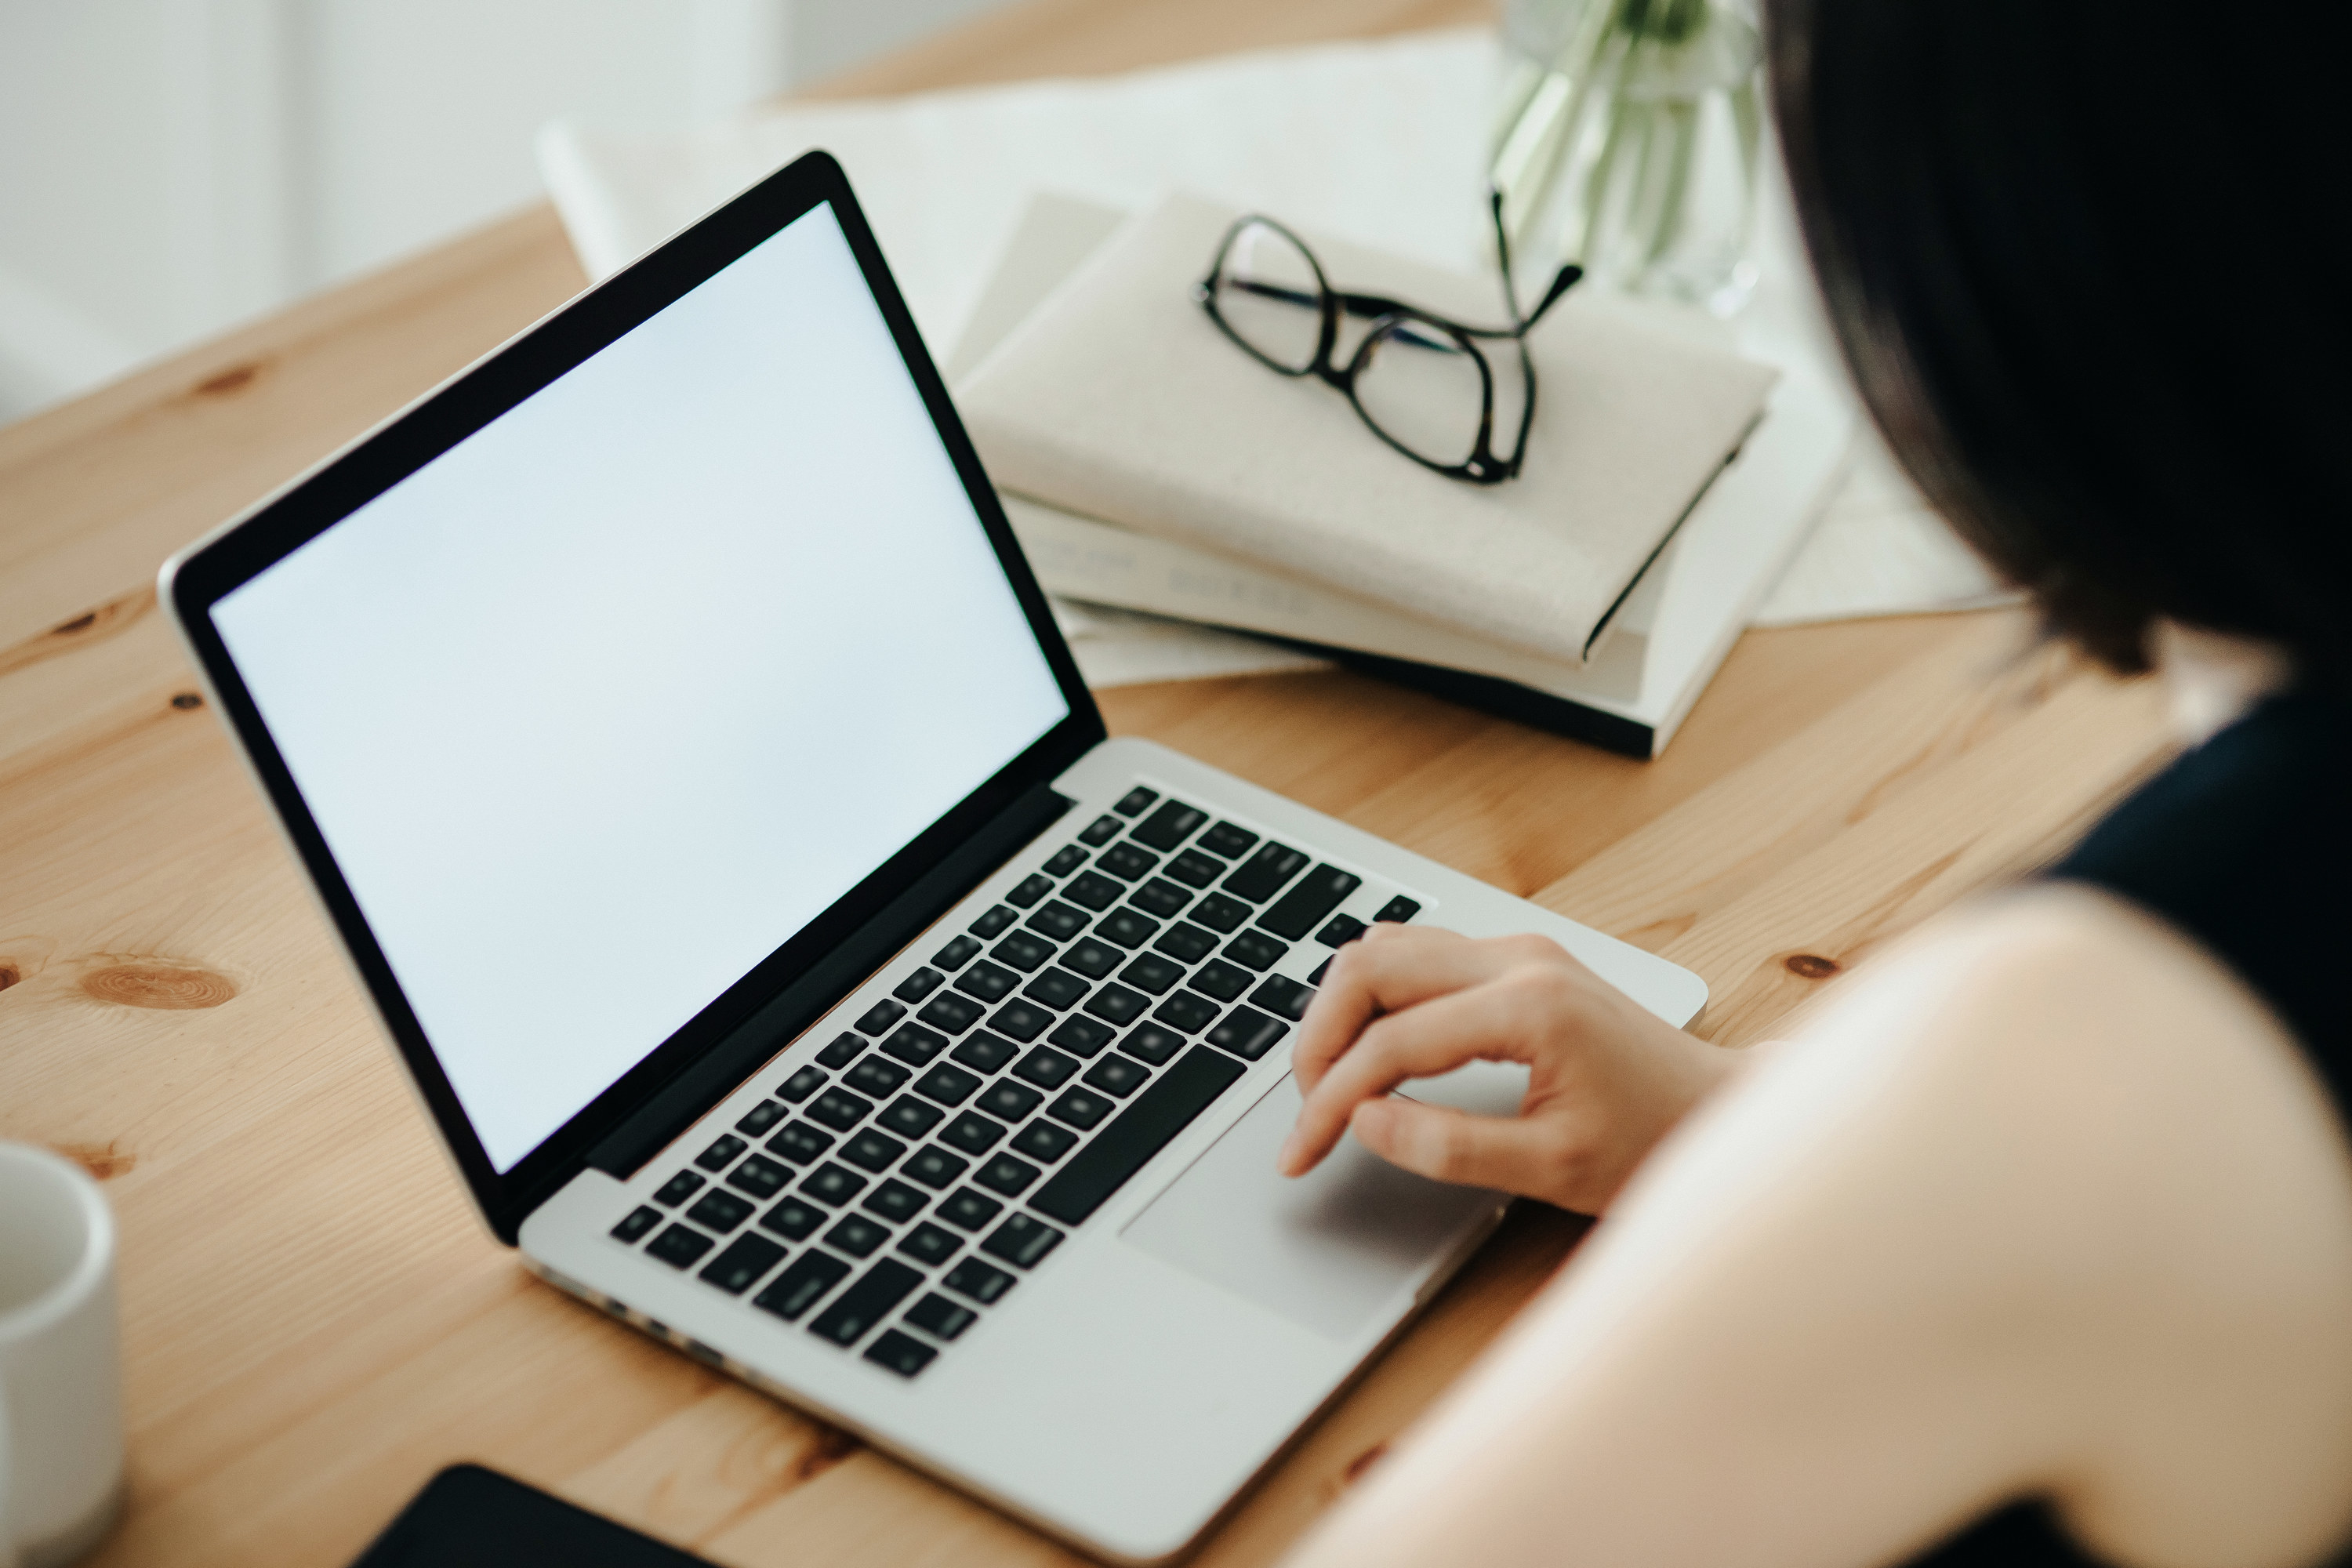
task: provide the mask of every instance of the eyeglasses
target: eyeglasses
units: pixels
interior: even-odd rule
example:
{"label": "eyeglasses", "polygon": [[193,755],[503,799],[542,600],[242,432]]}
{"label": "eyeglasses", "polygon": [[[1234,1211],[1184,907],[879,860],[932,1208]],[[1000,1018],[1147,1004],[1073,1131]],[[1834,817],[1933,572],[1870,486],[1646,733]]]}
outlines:
{"label": "eyeglasses", "polygon": [[[1525,336],[1583,274],[1577,265],[1563,266],[1533,311],[1518,312],[1499,192],[1490,201],[1506,303],[1514,324],[1500,328],[1472,326],[1387,297],[1334,290],[1310,249],[1290,229],[1255,214],[1238,220],[1225,234],[1208,276],[1194,287],[1194,299],[1229,339],[1268,368],[1290,377],[1315,376],[1344,394],[1371,431],[1402,454],[1441,474],[1472,483],[1495,484],[1517,477],[1523,462],[1535,405],[1536,379]],[[1334,357],[1343,317],[1366,319],[1370,330],[1342,367]],[[1480,341],[1510,343],[1517,360],[1499,377]],[[1514,430],[1503,458],[1493,445],[1497,426]]]}

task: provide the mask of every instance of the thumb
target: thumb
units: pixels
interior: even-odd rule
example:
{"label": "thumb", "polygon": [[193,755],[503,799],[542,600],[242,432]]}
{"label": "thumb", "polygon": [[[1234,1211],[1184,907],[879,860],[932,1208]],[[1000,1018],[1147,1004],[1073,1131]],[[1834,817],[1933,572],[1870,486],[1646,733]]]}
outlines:
{"label": "thumb", "polygon": [[1551,1164],[1550,1130],[1531,1120],[1475,1115],[1398,1097],[1386,1097],[1360,1103],[1350,1117],[1350,1128],[1360,1142],[1380,1157],[1405,1170],[1444,1183],[1489,1188],[1523,1195],[1540,1196]]}

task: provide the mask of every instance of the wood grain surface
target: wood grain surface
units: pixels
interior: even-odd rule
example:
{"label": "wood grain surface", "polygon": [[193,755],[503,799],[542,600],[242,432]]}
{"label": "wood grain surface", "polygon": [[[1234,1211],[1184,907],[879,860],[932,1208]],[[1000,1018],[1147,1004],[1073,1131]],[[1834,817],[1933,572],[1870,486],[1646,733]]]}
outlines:
{"label": "wood grain surface", "polygon": [[[482,1230],[153,602],[159,561],[564,300],[583,280],[551,213],[536,209],[0,433],[0,1135],[59,1147],[103,1178],[119,1215],[132,1508],[100,1563],[331,1564],[346,1561],[436,1468],[480,1459],[730,1564],[1070,1562],[1068,1552],[539,1286]],[[2022,616],[2001,612],[1749,634],[1663,760],[1638,764],[1342,673],[1180,683],[1106,693],[1113,731],[1150,736],[1692,966],[1713,989],[1698,1031],[1728,1046],[1756,1040],[1875,945],[1959,897],[2029,868],[2167,754],[2154,697],[2035,648]],[[1034,0],[835,86],[858,93],[1129,67],[1234,48],[1475,20],[1466,0]],[[1268,1563],[1481,1348],[1574,1244],[1581,1222],[1524,1205],[1432,1310],[1275,1469],[1207,1545],[1204,1563]]]}

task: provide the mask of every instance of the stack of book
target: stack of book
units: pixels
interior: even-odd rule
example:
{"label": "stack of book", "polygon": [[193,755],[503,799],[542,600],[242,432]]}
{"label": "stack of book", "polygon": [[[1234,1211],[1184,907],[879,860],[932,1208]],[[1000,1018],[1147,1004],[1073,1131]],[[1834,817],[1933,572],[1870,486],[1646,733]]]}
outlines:
{"label": "stack of book", "polygon": [[[1235,349],[1192,300],[1233,212],[1181,195],[1135,216],[1067,197],[1034,198],[945,365],[951,387],[1042,584],[1062,596],[1247,632],[1624,754],[1648,758],[1663,748],[1819,513],[1853,435],[1850,406],[1835,388],[1753,363],[1628,306],[1571,295],[1530,337],[1541,390],[1525,472],[1501,486],[1472,486],[1423,470],[1376,441],[1343,399],[1314,382],[1276,376]],[[1496,285],[1308,235],[1334,287],[1389,294],[1471,321],[1497,315]]]}

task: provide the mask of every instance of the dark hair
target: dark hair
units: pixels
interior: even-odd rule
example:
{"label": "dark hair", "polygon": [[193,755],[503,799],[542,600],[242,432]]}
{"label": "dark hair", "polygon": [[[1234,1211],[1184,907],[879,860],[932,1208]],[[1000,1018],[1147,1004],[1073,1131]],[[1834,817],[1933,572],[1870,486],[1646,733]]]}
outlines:
{"label": "dark hair", "polygon": [[2157,616],[2284,643],[2310,683],[2352,691],[2352,262],[2341,51],[2326,41],[2336,8],[2314,3],[2213,7],[2116,0],[1769,0],[1772,87],[1801,222],[1830,311],[1867,405],[1914,476],[1971,545],[2038,602],[2051,629],[2119,671],[2146,669],[2149,625]]}

